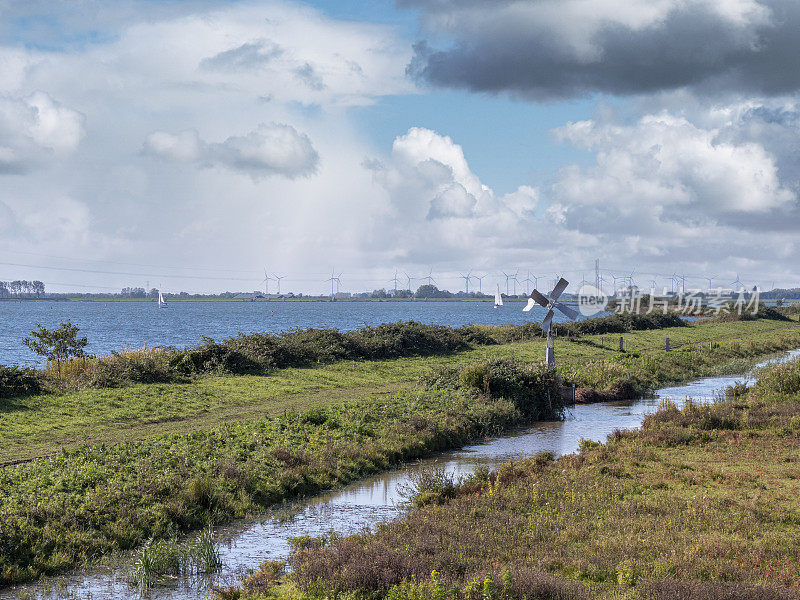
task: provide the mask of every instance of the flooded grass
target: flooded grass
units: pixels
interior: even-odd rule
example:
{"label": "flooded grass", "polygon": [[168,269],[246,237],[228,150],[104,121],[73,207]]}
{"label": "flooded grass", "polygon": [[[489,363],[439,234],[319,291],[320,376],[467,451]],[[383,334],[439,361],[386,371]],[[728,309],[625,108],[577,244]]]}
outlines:
{"label": "flooded grass", "polygon": [[213,541],[213,528],[207,525],[194,540],[180,542],[175,538],[164,540],[149,539],[135,552],[131,562],[123,568],[129,583],[142,591],[146,591],[155,585],[165,582],[167,577],[173,577],[202,574],[211,574],[219,568],[220,564],[219,552]]}

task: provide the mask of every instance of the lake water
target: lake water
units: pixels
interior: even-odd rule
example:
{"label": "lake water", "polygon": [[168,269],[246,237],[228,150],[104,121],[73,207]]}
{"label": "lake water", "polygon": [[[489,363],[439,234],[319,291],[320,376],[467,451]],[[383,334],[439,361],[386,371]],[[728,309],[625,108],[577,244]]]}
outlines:
{"label": "lake water", "polygon": [[[307,302],[303,301],[239,302],[171,302],[167,309],[158,309],[154,302],[67,302],[1,301],[0,306],[0,364],[39,365],[38,357],[21,344],[21,340],[39,323],[48,328],[57,327],[60,322],[70,320],[88,339],[87,353],[100,355],[116,350],[149,346],[170,346],[183,347],[197,344],[203,335],[220,341],[241,333],[267,332],[276,333],[295,328],[336,328],[342,330],[352,330],[368,325],[413,320],[428,324],[455,326],[474,324],[502,325],[541,321],[545,310],[537,306],[528,313],[522,312],[524,302],[508,302],[498,310],[489,302]],[[555,321],[566,320],[557,311]]]}

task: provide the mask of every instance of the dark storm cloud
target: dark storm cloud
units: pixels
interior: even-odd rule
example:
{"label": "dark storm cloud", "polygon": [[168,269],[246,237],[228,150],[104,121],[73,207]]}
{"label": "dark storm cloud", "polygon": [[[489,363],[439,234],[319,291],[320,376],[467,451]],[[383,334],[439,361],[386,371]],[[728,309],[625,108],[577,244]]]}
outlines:
{"label": "dark storm cloud", "polygon": [[633,1],[615,3],[620,9],[599,14],[587,3],[563,2],[564,12],[559,15],[559,4],[546,0],[509,1],[400,0],[400,6],[419,8],[424,26],[435,39],[419,41],[407,72],[415,78],[439,86],[493,92],[506,92],[537,100],[556,99],[596,92],[624,95],[688,88],[703,94],[729,93],[782,94],[800,90],[800,3],[795,0],[766,0],[725,4],[708,1],[680,2],[665,6],[662,13],[646,22],[637,21],[643,11],[657,8]]}

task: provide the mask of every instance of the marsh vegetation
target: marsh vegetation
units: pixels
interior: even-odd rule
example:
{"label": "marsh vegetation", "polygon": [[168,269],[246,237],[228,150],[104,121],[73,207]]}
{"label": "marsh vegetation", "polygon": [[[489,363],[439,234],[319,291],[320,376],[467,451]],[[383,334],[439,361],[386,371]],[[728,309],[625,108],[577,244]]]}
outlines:
{"label": "marsh vegetation", "polygon": [[[543,344],[539,338],[508,344],[498,343],[435,355],[378,360],[335,360],[301,368],[288,367],[260,375],[206,374],[182,383],[158,383],[23,396],[3,401],[0,441],[19,456],[51,448],[55,439],[62,449],[32,461],[1,468],[0,579],[7,584],[93,562],[104,555],[139,549],[150,540],[149,551],[187,531],[257,513],[285,499],[317,493],[400,463],[538,419],[558,418],[561,410],[558,388],[566,381],[603,390],[629,378],[644,389],[661,383],[729,370],[774,351],[800,346],[800,332],[790,323],[763,321],[701,325],[623,333],[634,351],[620,353],[598,336],[567,338],[560,344],[558,373],[532,363],[541,359]],[[684,345],[677,351],[664,352],[665,335]],[[86,440],[88,432],[108,439]],[[433,488],[432,504],[440,504]]]}

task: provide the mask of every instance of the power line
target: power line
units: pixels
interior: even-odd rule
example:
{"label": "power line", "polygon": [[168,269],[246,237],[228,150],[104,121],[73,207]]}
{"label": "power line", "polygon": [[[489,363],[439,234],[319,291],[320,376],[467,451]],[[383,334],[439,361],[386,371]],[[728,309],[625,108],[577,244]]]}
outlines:
{"label": "power line", "polygon": [[129,266],[135,266],[149,268],[179,269],[186,270],[211,271],[237,273],[248,273],[252,270],[233,269],[233,268],[185,266],[154,265],[150,264],[124,262],[99,259],[67,257],[63,255],[59,256],[30,252],[25,252],[13,250],[3,250],[4,253],[8,253],[33,256],[58,260],[66,260],[74,262],[85,262]]}
{"label": "power line", "polygon": [[187,279],[211,280],[230,281],[257,282],[256,278],[215,277],[209,276],[198,276],[170,274],[140,273],[86,269],[62,267],[57,267],[5,262],[0,262],[0,265],[60,271],[78,272],[89,273],[119,275],[143,277],[157,277]]}

